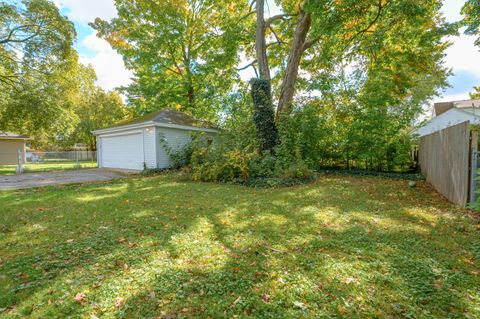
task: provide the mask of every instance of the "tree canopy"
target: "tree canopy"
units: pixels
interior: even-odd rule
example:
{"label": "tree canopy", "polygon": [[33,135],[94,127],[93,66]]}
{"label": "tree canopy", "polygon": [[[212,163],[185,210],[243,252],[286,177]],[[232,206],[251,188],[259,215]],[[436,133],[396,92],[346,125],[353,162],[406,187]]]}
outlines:
{"label": "tree canopy", "polygon": [[[365,76],[357,79],[363,80],[371,78],[374,71],[378,75],[380,67],[389,73],[383,77],[396,86],[396,94],[409,91],[415,87],[420,79],[439,75],[441,80],[445,80],[446,69],[442,65],[443,53],[448,44],[441,40],[443,36],[455,33],[455,27],[446,23],[440,13],[442,1],[387,0],[355,1],[351,0],[337,1],[276,1],[284,13],[264,19],[264,0],[256,0],[257,28],[256,51],[253,55],[259,64],[260,76],[267,79],[272,78],[275,94],[278,99],[277,112],[290,113],[294,104],[295,91],[303,93],[318,89],[318,85],[326,88],[335,80],[331,78],[346,69],[363,72]],[[433,91],[443,85],[441,81],[432,81]]]}
{"label": "tree canopy", "polygon": [[86,128],[91,121],[88,114],[95,113],[97,117],[93,122],[97,125],[116,122],[129,114],[118,94],[111,92],[104,92],[95,85],[96,75],[92,67],[79,64],[78,55],[73,46],[76,34],[72,23],[60,13],[58,8],[49,0],[24,0],[20,2],[0,2],[0,129],[31,136],[32,146],[45,147],[67,147],[76,143],[83,143],[93,146],[91,136]]}
{"label": "tree canopy", "polygon": [[471,35],[475,35],[478,37],[475,44],[480,45],[480,1],[476,0],[467,0],[462,10],[462,14],[466,15],[465,16],[464,23],[467,27],[465,33]]}
{"label": "tree canopy", "polygon": [[233,89],[233,83],[239,79],[235,66],[239,60],[238,53],[241,36],[241,25],[238,17],[249,7],[242,1],[210,0],[176,0],[154,1],[141,0],[137,1],[117,0],[116,4],[118,12],[118,17],[109,22],[97,19],[92,25],[101,37],[105,38],[123,57],[127,67],[133,70],[135,75],[134,83],[126,89],[127,97],[138,113],[144,113],[167,107],[173,107],[206,118],[215,119],[225,95]]}
{"label": "tree canopy", "polygon": [[40,76],[53,71],[58,68],[60,64],[68,62],[75,53],[72,47],[76,34],[73,23],[60,14],[59,10],[52,2],[44,0],[23,0],[12,2],[8,1],[0,3],[0,82],[7,85],[14,86],[24,74],[31,73]]}

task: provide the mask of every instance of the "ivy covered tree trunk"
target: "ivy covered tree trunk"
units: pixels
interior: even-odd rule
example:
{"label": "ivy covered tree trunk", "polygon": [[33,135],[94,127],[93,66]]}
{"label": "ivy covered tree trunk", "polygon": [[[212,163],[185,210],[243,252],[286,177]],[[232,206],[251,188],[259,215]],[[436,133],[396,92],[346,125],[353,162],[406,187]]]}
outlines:
{"label": "ivy covered tree trunk", "polygon": [[275,124],[275,115],[271,92],[270,81],[263,79],[251,79],[251,94],[253,99],[254,109],[253,117],[256,126],[259,143],[259,148],[261,152],[269,151],[273,151],[278,142],[278,131]]}

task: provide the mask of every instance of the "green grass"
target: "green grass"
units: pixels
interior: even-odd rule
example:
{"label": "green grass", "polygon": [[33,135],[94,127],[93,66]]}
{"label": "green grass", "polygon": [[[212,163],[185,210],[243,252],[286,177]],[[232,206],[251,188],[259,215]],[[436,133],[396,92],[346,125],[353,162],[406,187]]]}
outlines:
{"label": "green grass", "polygon": [[178,181],[173,174],[151,177],[137,177],[100,184],[76,185],[0,193],[0,317],[7,318],[157,318],[441,318],[480,318],[480,239],[478,222],[465,211],[448,204],[422,182],[415,188],[408,188],[408,182],[368,177],[323,177],[311,185],[274,189],[253,189],[239,186],[196,183]]}
{"label": "green grass", "polygon": [[[49,161],[47,162],[42,162],[25,164],[24,167],[27,172],[40,172],[61,171],[74,169],[81,168],[93,168],[98,166],[96,162],[83,161],[79,162],[80,167],[78,167],[77,162],[73,161]],[[0,175],[12,175],[16,173],[16,165],[0,165]]]}

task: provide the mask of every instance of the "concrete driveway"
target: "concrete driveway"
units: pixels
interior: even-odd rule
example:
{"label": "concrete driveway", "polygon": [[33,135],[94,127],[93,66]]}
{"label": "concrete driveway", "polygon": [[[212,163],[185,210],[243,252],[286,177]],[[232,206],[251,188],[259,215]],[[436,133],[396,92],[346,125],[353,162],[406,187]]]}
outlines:
{"label": "concrete driveway", "polygon": [[139,173],[135,171],[114,170],[108,169],[95,168],[93,169],[83,169],[67,171],[57,172],[31,173],[27,173],[19,175],[1,176],[0,174],[0,190],[6,190],[21,189],[46,186],[66,184],[105,181],[123,177],[130,174]]}

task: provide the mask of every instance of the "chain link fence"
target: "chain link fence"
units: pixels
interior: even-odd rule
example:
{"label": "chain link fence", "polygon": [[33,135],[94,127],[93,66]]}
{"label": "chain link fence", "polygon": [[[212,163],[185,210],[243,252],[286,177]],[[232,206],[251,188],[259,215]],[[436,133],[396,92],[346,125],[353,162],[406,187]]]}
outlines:
{"label": "chain link fence", "polygon": [[26,163],[51,162],[73,161],[78,162],[86,161],[95,162],[96,160],[96,151],[80,150],[82,151],[75,151],[53,152],[48,152],[26,151]]}
{"label": "chain link fence", "polygon": [[20,150],[17,152],[5,152],[0,149],[0,175],[8,175],[17,173],[32,172],[59,171],[64,170],[86,168],[92,168],[97,167],[96,151],[81,150],[50,152],[38,151],[29,151],[23,152]]}

